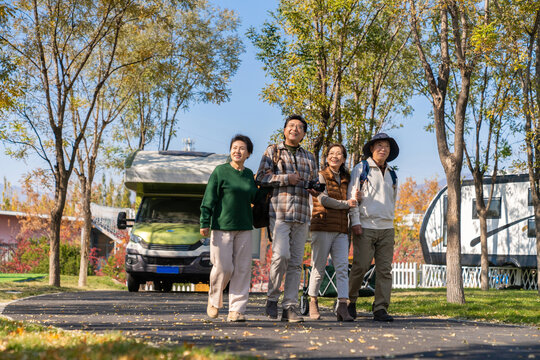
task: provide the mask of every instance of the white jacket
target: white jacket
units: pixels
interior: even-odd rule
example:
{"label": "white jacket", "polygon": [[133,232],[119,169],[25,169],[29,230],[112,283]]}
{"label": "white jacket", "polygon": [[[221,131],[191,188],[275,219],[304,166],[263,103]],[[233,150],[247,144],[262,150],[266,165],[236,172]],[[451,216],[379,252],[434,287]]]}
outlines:
{"label": "white jacket", "polygon": [[350,222],[351,226],[360,224],[363,228],[374,229],[388,229],[393,228],[394,213],[397,194],[397,182],[394,186],[388,164],[383,177],[381,171],[371,157],[367,159],[370,169],[368,176],[362,187],[360,187],[360,175],[362,171],[362,163],[357,164],[352,171],[351,178],[348,189],[348,198],[352,198],[355,189],[361,189],[362,197],[359,207],[353,208],[349,211]]}

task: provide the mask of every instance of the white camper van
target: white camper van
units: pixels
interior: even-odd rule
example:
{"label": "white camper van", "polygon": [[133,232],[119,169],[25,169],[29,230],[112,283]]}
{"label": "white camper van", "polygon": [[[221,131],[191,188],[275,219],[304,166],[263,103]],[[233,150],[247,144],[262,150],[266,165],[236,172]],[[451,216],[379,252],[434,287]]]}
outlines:
{"label": "white camper van", "polygon": [[[488,258],[491,266],[505,266],[509,265],[524,268],[536,268],[536,234],[529,180],[526,174],[518,175],[503,175],[496,178],[493,197],[487,219],[488,243]],[[442,265],[446,263],[447,228],[446,223],[447,199],[447,188],[445,187],[434,197],[425,214],[420,231],[420,239],[425,261],[429,264]],[[481,253],[480,244],[480,227],[475,205],[476,201],[473,180],[464,180],[462,184],[461,219],[461,242],[462,266],[479,266]],[[491,182],[491,178],[484,178],[484,193],[488,195]]]}
{"label": "white camper van", "polygon": [[179,282],[192,283],[203,282],[208,283],[211,270],[209,240],[199,235],[200,206],[208,180],[215,167],[227,161],[227,155],[197,152],[171,151],[137,151],[126,159],[124,185],[137,193],[138,209],[135,219],[126,219],[126,213],[119,213],[118,218],[118,228],[124,229],[128,226],[133,226],[126,250],[125,266],[128,290],[134,292],[138,291],[139,285],[148,281],[153,281],[155,290],[167,292],[171,290],[173,283]]}

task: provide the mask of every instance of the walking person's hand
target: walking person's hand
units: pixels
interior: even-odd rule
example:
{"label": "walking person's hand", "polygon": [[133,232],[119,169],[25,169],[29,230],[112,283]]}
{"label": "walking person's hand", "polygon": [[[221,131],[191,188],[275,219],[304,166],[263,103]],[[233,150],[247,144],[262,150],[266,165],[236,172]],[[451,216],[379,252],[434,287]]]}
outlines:
{"label": "walking person's hand", "polygon": [[209,235],[209,228],[201,228],[200,230],[200,234],[203,236],[205,236],[205,237]]}
{"label": "walking person's hand", "polygon": [[361,235],[362,233],[362,229],[361,225],[356,225],[352,226],[352,231],[354,235]]}
{"label": "walking person's hand", "polygon": [[297,185],[301,179],[300,178],[299,174],[295,173],[290,173],[292,174],[288,174],[288,181],[290,185]]}
{"label": "walking person's hand", "polygon": [[358,203],[360,203],[362,199],[362,191],[358,189],[356,189],[356,193],[354,194],[353,194],[355,199],[356,199]]}
{"label": "walking person's hand", "polygon": [[306,191],[314,197],[318,197],[320,194],[320,192],[315,191],[317,190],[311,189],[306,189]]}

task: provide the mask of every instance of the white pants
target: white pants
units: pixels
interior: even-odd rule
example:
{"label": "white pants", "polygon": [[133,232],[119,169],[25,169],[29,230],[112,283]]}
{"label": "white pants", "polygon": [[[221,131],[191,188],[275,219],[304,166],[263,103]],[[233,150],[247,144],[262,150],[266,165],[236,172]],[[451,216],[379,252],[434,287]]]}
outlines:
{"label": "white pants", "polygon": [[223,307],[223,291],[229,282],[229,311],[234,311],[244,314],[248,300],[251,277],[252,251],[252,231],[228,231],[212,230],[210,242],[210,259],[213,265],[210,275],[209,302],[212,306],[219,308]]}
{"label": "white pants", "polygon": [[336,232],[312,231],[312,240],[311,244],[312,250],[312,268],[310,276],[308,292],[309,296],[319,296],[319,291],[325,272],[328,256],[330,253],[335,271],[335,283],[337,290],[337,294],[338,298],[348,298],[349,294],[348,283],[348,256],[349,248],[348,235]]}
{"label": "white pants", "polygon": [[298,305],[298,297],[305,243],[307,238],[309,225],[302,223],[280,221],[270,217],[270,229],[272,236],[272,255],[269,278],[268,291],[268,300],[278,302],[280,294],[280,287],[285,276],[284,293],[282,304],[284,308]]}

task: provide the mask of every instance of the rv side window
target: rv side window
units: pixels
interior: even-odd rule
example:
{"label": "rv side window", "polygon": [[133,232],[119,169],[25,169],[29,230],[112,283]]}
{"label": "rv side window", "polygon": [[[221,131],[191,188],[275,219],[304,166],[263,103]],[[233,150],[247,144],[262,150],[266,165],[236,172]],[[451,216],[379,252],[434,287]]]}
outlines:
{"label": "rv side window", "polygon": [[[501,198],[493,198],[490,205],[489,209],[487,212],[487,219],[500,219],[501,215]],[[474,219],[478,219],[478,215],[476,207],[476,199],[473,199],[472,204],[472,218]],[[487,203],[489,199],[484,199],[484,202]]]}
{"label": "rv side window", "polygon": [[535,220],[533,219],[529,219],[528,222],[528,230],[527,234],[529,238],[535,238],[536,236],[536,231]]}

